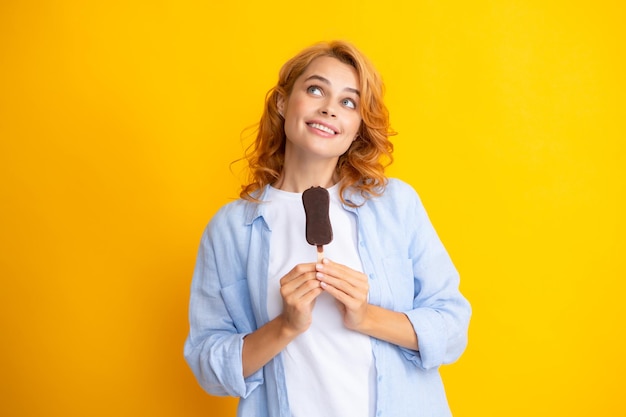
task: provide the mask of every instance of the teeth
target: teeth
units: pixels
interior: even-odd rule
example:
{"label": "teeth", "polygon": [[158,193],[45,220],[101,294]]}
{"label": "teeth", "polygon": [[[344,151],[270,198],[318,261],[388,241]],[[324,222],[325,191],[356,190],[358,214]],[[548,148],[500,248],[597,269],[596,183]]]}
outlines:
{"label": "teeth", "polygon": [[335,132],[331,129],[323,125],[316,123],[311,123],[308,125],[319,130],[326,132],[330,134],[335,134]]}

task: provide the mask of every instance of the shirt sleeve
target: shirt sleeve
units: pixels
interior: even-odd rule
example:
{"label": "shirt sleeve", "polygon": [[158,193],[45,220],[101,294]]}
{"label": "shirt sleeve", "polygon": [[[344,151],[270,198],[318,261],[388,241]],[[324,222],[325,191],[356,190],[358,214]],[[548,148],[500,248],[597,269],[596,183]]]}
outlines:
{"label": "shirt sleeve", "polygon": [[[190,331],[184,347],[184,356],[200,385],[210,394],[245,398],[257,387],[264,382],[262,369],[247,378],[243,378],[242,358],[243,340],[244,336],[253,331],[254,321],[250,305],[246,282],[242,274],[232,265],[236,263],[231,254],[226,253],[233,246],[215,241],[221,236],[229,236],[228,230],[213,230],[218,227],[213,220],[203,234],[192,280],[189,309]],[[228,275],[228,280],[221,279],[221,275]],[[218,263],[218,259],[230,261]]]}
{"label": "shirt sleeve", "polygon": [[439,238],[417,194],[411,189],[413,198],[412,203],[406,205],[408,210],[407,217],[413,219],[412,226],[408,228],[409,250],[414,278],[414,291],[413,308],[405,313],[411,322],[418,339],[419,351],[402,348],[405,357],[421,368],[428,369],[456,361],[464,351],[467,344],[467,337],[471,308],[469,303],[459,291],[459,275],[446,250]]}

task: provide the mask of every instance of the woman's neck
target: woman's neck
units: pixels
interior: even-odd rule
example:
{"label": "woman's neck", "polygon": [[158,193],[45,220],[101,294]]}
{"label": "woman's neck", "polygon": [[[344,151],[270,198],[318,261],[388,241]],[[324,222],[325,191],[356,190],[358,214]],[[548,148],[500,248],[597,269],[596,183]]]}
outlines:
{"label": "woman's neck", "polygon": [[325,164],[307,164],[307,166],[300,166],[293,168],[287,165],[284,167],[280,177],[273,185],[276,188],[286,191],[299,193],[313,186],[320,186],[328,188],[336,184],[338,180],[335,170],[335,165]]}

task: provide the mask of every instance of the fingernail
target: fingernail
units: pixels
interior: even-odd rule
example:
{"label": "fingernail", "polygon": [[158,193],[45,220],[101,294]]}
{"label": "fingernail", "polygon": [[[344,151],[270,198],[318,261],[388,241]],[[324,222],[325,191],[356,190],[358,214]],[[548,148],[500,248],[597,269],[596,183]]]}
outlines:
{"label": "fingernail", "polygon": [[316,274],[316,278],[321,280],[323,278],[323,274],[319,272],[317,273]]}

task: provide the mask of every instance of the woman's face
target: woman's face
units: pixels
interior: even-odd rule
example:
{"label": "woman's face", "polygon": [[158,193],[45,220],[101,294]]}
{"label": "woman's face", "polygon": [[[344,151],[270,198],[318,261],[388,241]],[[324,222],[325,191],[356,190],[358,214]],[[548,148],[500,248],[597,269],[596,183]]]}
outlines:
{"label": "woman's face", "polygon": [[357,72],[353,67],[331,57],[320,57],[312,61],[304,72],[296,81],[288,98],[278,100],[278,107],[285,120],[286,148],[286,159],[293,156],[300,161],[304,158],[320,158],[337,160],[349,147],[356,138],[361,122]]}

